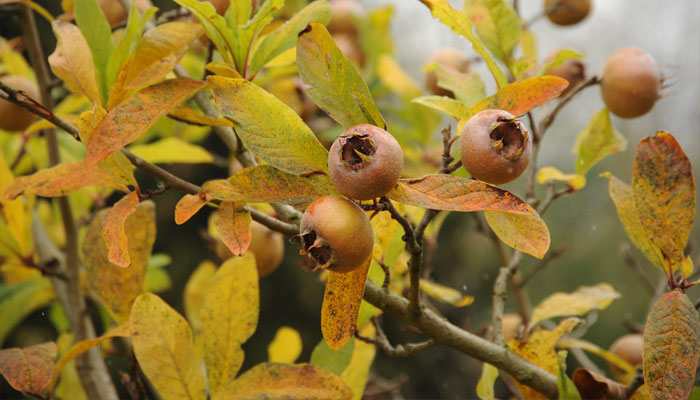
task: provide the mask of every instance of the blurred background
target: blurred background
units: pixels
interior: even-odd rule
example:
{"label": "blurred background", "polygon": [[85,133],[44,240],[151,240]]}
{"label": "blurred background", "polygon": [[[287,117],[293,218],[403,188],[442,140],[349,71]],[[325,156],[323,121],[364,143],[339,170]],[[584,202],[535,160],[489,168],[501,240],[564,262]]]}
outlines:
{"label": "blurred background", "polygon": [[[622,296],[590,321],[584,338],[606,348],[619,336],[642,326],[651,298],[618,249],[628,242],[607,190],[608,180],[596,176],[607,170],[624,181],[630,180],[636,145],[640,139],[662,129],[674,134],[693,163],[695,176],[700,176],[700,3],[696,0],[657,1],[647,0],[594,0],[591,14],[581,23],[565,28],[536,17],[542,13],[542,1],[519,0],[521,14],[536,35],[540,56],[565,46],[586,53],[585,62],[588,75],[598,74],[608,54],[619,48],[633,46],[647,50],[659,63],[670,85],[648,115],[626,121],[613,116],[613,125],[628,139],[627,151],[609,156],[588,173],[588,185],[576,194],[557,200],[544,216],[552,237],[551,249],[565,249],[561,256],[550,262],[526,287],[533,304],[556,291],[570,292],[583,285],[609,282]],[[472,215],[451,213],[441,229],[431,262],[433,280],[475,297],[474,303],[464,308],[436,305],[451,321],[479,334],[490,319],[492,285],[500,264],[490,240],[477,231]],[[280,326],[290,326],[302,332],[304,348],[300,361],[306,361],[320,338],[320,310],[324,287],[317,274],[308,273],[302,265],[294,244],[287,242],[282,267],[260,281],[261,309],[258,331],[244,346],[246,354],[245,369],[267,359],[267,346]],[[375,398],[473,398],[481,369],[481,363],[443,347],[432,348],[408,359],[391,359],[378,350],[368,389],[386,393]],[[470,57],[475,56],[468,42],[431,17],[429,10],[417,0],[363,0],[362,5],[369,10],[389,6],[395,10],[390,25],[398,62],[418,82],[422,82],[421,68],[434,50],[448,45],[464,51]],[[158,231],[154,253],[170,253],[172,261],[167,267],[172,286],[160,295],[183,313],[182,291],[192,271],[204,259],[216,259],[211,247],[202,241],[201,233],[207,229],[208,210],[198,214],[184,226],[175,226],[171,213],[181,194],[171,191],[157,199]],[[575,156],[570,153],[576,137],[585,128],[591,116],[604,107],[597,86],[585,90],[561,112],[545,138],[538,165],[555,166],[565,172],[573,172]],[[48,317],[48,309],[38,310],[9,335],[2,347],[22,346],[56,338]],[[171,165],[168,169],[199,184],[205,180],[227,176],[227,170],[212,166]],[[421,338],[388,315],[381,319],[393,344]],[[15,22],[9,16],[0,16],[0,34],[8,39],[20,33]],[[690,241],[690,252],[697,265],[700,260],[700,230],[695,222]],[[631,253],[655,283],[660,273],[634,248]],[[483,76],[489,95],[495,91],[494,83],[482,62],[473,66]],[[225,157],[221,143],[212,136],[201,144]],[[504,187],[522,197],[525,176]],[[60,2],[38,1],[52,12],[60,13]],[[47,54],[53,50],[50,28],[44,24]],[[539,263],[528,255],[522,267],[525,274]],[[162,10],[174,7],[172,2],[154,1]],[[0,386],[0,398],[11,394],[4,381]],[[109,362],[128,365],[128,360],[113,356]],[[690,299],[700,298],[700,289],[689,290]],[[516,312],[511,293],[506,311]],[[605,369],[605,363],[592,355],[592,360]],[[569,372],[578,364],[570,357]],[[138,175],[148,187],[149,177]],[[450,1],[458,9],[461,1]],[[535,114],[542,116],[546,105]],[[445,117],[441,126],[452,122]]]}

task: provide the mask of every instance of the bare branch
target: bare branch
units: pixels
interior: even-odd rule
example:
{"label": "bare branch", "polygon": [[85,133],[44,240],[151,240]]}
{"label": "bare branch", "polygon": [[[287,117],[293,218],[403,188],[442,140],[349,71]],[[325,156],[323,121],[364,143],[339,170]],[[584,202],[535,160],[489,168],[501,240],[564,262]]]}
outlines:
{"label": "bare branch", "polygon": [[519,285],[524,286],[538,273],[548,266],[550,262],[562,255],[566,251],[566,246],[563,246],[549,251],[545,257],[534,267],[527,272],[520,281]]}
{"label": "bare branch", "polygon": [[649,294],[652,296],[655,294],[656,290],[655,286],[647,274],[631,252],[631,249],[628,243],[620,243],[617,250],[621,253],[626,264],[632,269],[636,276],[641,282]]}
{"label": "bare branch", "polygon": [[523,253],[519,251],[515,251],[508,265],[505,265],[500,268],[499,273],[494,283],[492,311],[492,333],[493,339],[496,344],[503,344],[502,319],[506,301],[507,299],[507,287],[506,287],[509,276],[515,273],[523,258]]}
{"label": "bare branch", "polygon": [[547,130],[555,120],[558,114],[563,108],[569,102],[577,95],[586,88],[600,83],[600,79],[596,76],[594,76],[580,84],[559,101],[553,110],[541,120],[539,125],[540,139],[544,136]]}
{"label": "bare branch", "polygon": [[417,343],[409,343],[402,345],[393,346],[385,335],[377,317],[373,317],[371,320],[375,328],[377,338],[373,339],[366,338],[356,333],[356,335],[359,339],[376,345],[382,349],[385,353],[391,357],[400,357],[402,358],[409,357],[417,353],[435,346],[438,344],[435,340],[431,338],[425,341]]}

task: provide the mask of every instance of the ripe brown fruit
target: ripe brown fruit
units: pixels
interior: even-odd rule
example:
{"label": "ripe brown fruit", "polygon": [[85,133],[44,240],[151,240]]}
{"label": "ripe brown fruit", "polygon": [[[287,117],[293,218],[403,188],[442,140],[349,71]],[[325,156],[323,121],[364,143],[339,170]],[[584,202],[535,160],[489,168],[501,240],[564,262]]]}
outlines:
{"label": "ripe brown fruit", "polygon": [[460,157],[463,165],[474,178],[492,184],[504,184],[517,178],[527,168],[531,153],[531,142],[529,134],[524,125],[511,114],[502,110],[491,109],[482,111],[473,116],[465,125],[460,135]]}
{"label": "ripe brown fruit", "polygon": [[612,113],[623,118],[634,118],[645,114],[651,110],[659,97],[663,80],[657,64],[653,57],[643,50],[636,48],[622,48],[612,53],[605,62],[601,76],[601,92],[604,102]]}
{"label": "ripe brown fruit", "polygon": [[[116,25],[126,20],[128,13],[119,0],[97,0],[98,5],[102,10],[111,26]],[[153,5],[149,0],[135,0],[134,4],[137,10],[141,13],[143,13]]]}
{"label": "ripe brown fruit", "polygon": [[328,161],[329,175],[334,187],[342,194],[350,198],[358,200],[371,200],[384,195],[395,187],[399,179],[403,165],[403,153],[399,144],[390,133],[373,125],[361,124],[350,128],[336,139],[330,149]]}
{"label": "ripe brown fruit", "polygon": [[327,268],[337,272],[349,272],[360,266],[371,256],[374,243],[374,233],[369,219],[363,210],[354,203],[344,198],[336,196],[327,196],[316,200],[309,205],[303,214],[300,225],[300,235],[303,247],[299,252],[308,256],[315,264],[314,270]]}
{"label": "ripe brown fruit", "polygon": [[[284,256],[284,238],[281,233],[274,231],[255,221],[252,221],[250,226],[251,232],[251,242],[248,251],[252,252],[255,257],[257,266],[258,274],[261,278],[270,274],[278,268]],[[221,240],[217,240],[215,247],[215,254],[222,260],[226,260],[234,255]]]}
{"label": "ripe brown fruit", "polygon": [[[469,62],[465,55],[460,51],[451,47],[446,47],[436,50],[425,63],[426,67],[434,63],[438,65],[449,72],[465,74],[469,68]],[[439,87],[435,69],[425,72],[424,76],[425,86],[429,91],[436,95],[454,98],[454,94],[452,91]]]}
{"label": "ripe brown fruit", "polygon": [[218,14],[223,15],[224,15],[228,8],[230,4],[230,0],[203,0],[213,4]]}
{"label": "ripe brown fruit", "polygon": [[[609,349],[610,352],[621,358],[629,363],[634,367],[642,366],[643,360],[642,352],[644,340],[642,334],[627,334],[622,336],[613,342]],[[625,372],[621,369],[609,362],[610,369],[614,377],[618,380],[623,380],[625,376]]]}
{"label": "ripe brown fruit", "polygon": [[587,17],[590,12],[591,6],[591,0],[544,0],[544,11],[549,20],[555,24],[564,26],[576,24]]}
{"label": "ripe brown fruit", "polygon": [[357,0],[334,0],[330,2],[331,10],[331,18],[327,27],[328,31],[332,34],[342,33],[356,37],[359,34],[353,18],[355,18],[363,16],[365,12],[362,6],[358,2]]}
{"label": "ripe brown fruit", "polygon": [[[37,119],[36,115],[21,107],[3,99],[0,99],[0,129],[8,131],[23,131]],[[40,102],[40,96],[38,88],[33,82],[23,76],[15,75],[8,75],[0,77],[2,82],[14,89],[23,91],[30,97]]]}
{"label": "ripe brown fruit", "polygon": [[519,336],[520,327],[522,324],[522,319],[520,315],[516,313],[505,313],[502,318],[502,327],[503,337],[506,342],[515,338]]}
{"label": "ripe brown fruit", "polygon": [[[585,69],[585,65],[583,61],[579,59],[566,59],[560,66],[548,69],[544,71],[544,75],[551,75],[560,77],[568,81],[569,85],[560,95],[562,97],[568,93],[580,83],[584,81],[586,77]],[[544,60],[547,64],[552,61],[556,55],[558,51],[554,51]]]}

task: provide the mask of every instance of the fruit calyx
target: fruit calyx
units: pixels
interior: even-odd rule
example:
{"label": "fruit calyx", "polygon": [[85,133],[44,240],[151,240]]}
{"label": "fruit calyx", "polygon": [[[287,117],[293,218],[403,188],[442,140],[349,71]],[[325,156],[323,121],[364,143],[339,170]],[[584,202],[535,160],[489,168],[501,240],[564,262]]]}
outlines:
{"label": "fruit calyx", "polygon": [[366,134],[352,134],[345,137],[340,137],[340,142],[341,150],[339,154],[342,163],[350,168],[354,171],[358,171],[371,162],[376,151],[376,143]]}
{"label": "fruit calyx", "polygon": [[515,119],[500,117],[489,128],[490,131],[489,136],[492,148],[503,158],[513,161],[518,159],[526,147],[530,135],[519,120]]}
{"label": "fruit calyx", "polygon": [[335,263],[337,257],[335,253],[331,248],[327,241],[320,236],[315,231],[312,230],[299,234],[302,243],[302,247],[299,251],[300,255],[308,255],[313,261],[316,266],[312,268],[312,272],[328,268]]}

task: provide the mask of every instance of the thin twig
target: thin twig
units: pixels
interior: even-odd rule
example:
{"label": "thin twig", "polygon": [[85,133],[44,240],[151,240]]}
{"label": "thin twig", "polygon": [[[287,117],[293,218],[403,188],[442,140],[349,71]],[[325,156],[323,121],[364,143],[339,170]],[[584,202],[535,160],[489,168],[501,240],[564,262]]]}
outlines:
{"label": "thin twig", "polygon": [[519,266],[524,254],[520,251],[516,251],[511,258],[510,263],[501,267],[498,275],[494,283],[493,293],[492,316],[492,335],[494,343],[501,345],[503,344],[502,320],[507,298],[507,292],[506,288],[508,277],[514,273]]}
{"label": "thin twig", "polygon": [[633,379],[628,385],[626,390],[625,395],[627,399],[631,398],[638,388],[644,384],[644,377],[643,370],[640,366],[636,371]]}
{"label": "thin twig", "polygon": [[648,293],[652,296],[655,294],[656,290],[655,286],[647,274],[631,252],[631,249],[628,243],[622,243],[618,246],[618,250],[623,257],[626,264],[632,269],[636,276],[642,283]]}
{"label": "thin twig", "polygon": [[555,120],[558,114],[563,108],[569,102],[577,95],[586,88],[598,84],[600,81],[597,76],[593,76],[579,85],[560,100],[553,110],[541,120],[539,125],[540,139],[542,138],[547,130]]}
{"label": "thin twig", "polygon": [[381,326],[377,317],[373,317],[371,320],[375,328],[377,338],[373,339],[366,338],[356,334],[362,341],[369,341],[382,349],[385,353],[391,357],[400,357],[402,358],[409,357],[419,352],[436,346],[438,343],[432,338],[422,342],[414,343],[401,344],[393,346],[388,339]]}
{"label": "thin twig", "polygon": [[520,282],[520,285],[525,286],[534,276],[545,268],[549,263],[563,254],[566,249],[566,245],[558,248],[549,251],[547,255],[534,267],[528,271],[528,273],[524,275]]}

